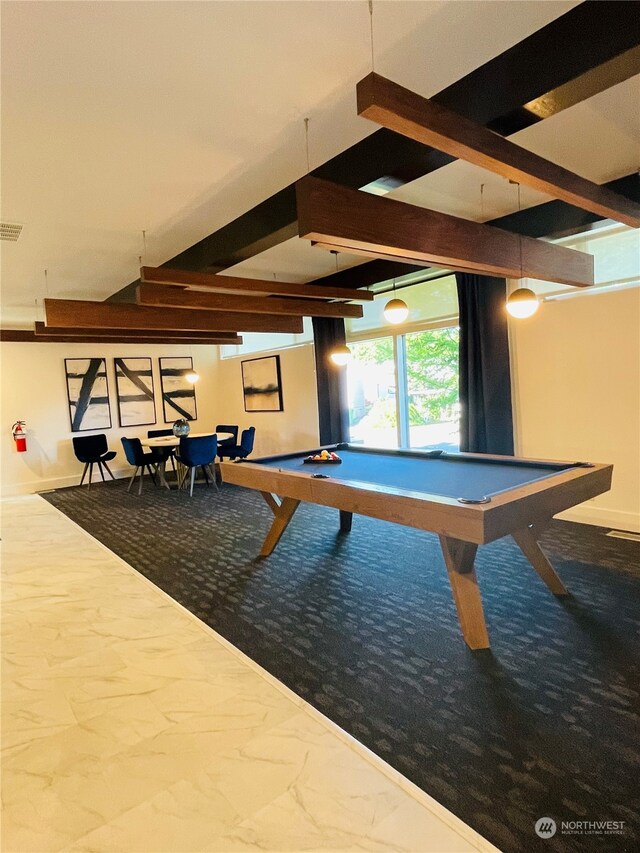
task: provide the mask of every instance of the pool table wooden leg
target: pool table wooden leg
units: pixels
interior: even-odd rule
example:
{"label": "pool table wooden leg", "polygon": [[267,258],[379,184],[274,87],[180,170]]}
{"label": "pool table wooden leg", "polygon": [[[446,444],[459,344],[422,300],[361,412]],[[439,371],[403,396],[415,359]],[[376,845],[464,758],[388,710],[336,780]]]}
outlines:
{"label": "pool table wooden leg", "polygon": [[527,527],[512,533],[513,538],[540,577],[552,592],[558,596],[569,595],[567,590],[537,542],[533,528]]}
{"label": "pool table wooden leg", "polygon": [[274,520],[270,529],[265,539],[259,557],[267,557],[272,553],[287,527],[301,501],[286,497],[279,501],[277,497],[268,492],[261,492],[264,499],[274,514]]}
{"label": "pool table wooden leg", "polygon": [[464,639],[471,650],[488,649],[490,645],[479,588],[474,567],[474,561],[477,550],[476,544],[441,535],[440,541]]}
{"label": "pool table wooden leg", "polygon": [[340,521],[340,532],[347,533],[351,531],[352,525],[353,513],[341,510],[339,511]]}

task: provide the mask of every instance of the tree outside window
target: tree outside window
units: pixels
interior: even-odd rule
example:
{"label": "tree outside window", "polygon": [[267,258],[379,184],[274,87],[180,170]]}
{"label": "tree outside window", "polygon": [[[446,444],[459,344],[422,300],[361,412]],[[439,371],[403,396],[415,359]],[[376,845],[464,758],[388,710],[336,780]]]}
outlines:
{"label": "tree outside window", "polygon": [[398,417],[408,417],[408,425],[401,424],[401,435],[409,436],[409,447],[441,447],[445,449],[457,449],[459,424],[458,385],[458,327],[446,327],[413,332],[397,338],[398,348],[404,348],[405,356],[399,363],[405,365],[406,380],[400,376],[400,388],[407,388],[407,406],[399,406],[396,397],[396,354],[393,337],[388,336],[350,344],[353,356],[348,372],[351,439],[371,446],[398,447]]}

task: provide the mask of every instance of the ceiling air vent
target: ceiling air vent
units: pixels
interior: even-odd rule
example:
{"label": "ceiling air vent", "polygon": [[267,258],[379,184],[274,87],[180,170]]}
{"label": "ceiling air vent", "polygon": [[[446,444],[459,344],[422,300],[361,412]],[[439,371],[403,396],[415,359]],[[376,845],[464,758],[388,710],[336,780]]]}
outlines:
{"label": "ceiling air vent", "polygon": [[9,241],[16,242],[20,237],[23,227],[22,225],[2,222],[0,224],[0,239],[4,241]]}

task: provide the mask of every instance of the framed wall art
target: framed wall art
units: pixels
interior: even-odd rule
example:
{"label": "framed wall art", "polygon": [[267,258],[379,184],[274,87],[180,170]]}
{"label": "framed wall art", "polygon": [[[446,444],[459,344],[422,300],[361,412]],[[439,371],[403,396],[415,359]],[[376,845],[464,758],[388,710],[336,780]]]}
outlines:
{"label": "framed wall art", "polygon": [[244,407],[246,412],[254,412],[283,411],[283,404],[280,365],[280,355],[252,359],[241,361]]}
{"label": "framed wall art", "polygon": [[154,385],[152,370],[152,360],[148,357],[124,357],[114,359],[119,421],[120,427],[152,424],[156,424]]}
{"label": "framed wall art", "polygon": [[197,419],[197,410],[195,386],[185,378],[186,374],[193,371],[193,361],[191,357],[166,357],[159,358],[164,418],[165,422],[173,422],[180,417],[190,421]]}
{"label": "framed wall art", "polygon": [[102,358],[74,358],[65,360],[65,371],[70,418],[72,432],[102,429],[108,429],[112,427],[106,367],[106,360]]}

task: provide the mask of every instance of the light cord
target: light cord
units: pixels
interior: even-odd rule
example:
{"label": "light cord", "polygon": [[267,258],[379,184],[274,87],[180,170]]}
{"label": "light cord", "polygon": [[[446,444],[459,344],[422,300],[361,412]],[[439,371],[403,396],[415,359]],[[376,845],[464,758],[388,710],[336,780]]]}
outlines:
{"label": "light cord", "polygon": [[370,20],[370,37],[371,59],[371,63],[372,73],[375,69],[374,62],[374,43],[373,20],[373,0],[368,0],[368,4]]}
{"label": "light cord", "polygon": [[304,121],[305,129],[305,139],[306,155],[307,173],[311,172],[310,171],[310,167],[309,144],[309,117],[305,117]]}

